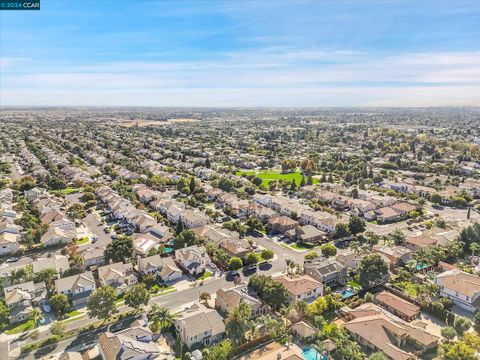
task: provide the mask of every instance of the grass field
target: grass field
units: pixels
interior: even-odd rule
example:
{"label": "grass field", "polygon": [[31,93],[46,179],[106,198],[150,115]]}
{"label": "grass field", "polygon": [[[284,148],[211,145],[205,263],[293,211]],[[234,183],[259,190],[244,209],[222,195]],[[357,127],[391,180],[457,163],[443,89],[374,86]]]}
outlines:
{"label": "grass field", "polygon": [[83,191],[83,188],[79,188],[67,187],[67,188],[60,190],[52,190],[51,192],[54,194],[60,194],[67,195]]}
{"label": "grass field", "polygon": [[[237,176],[248,175],[254,175],[262,180],[262,185],[267,186],[273,180],[286,180],[290,182],[294,179],[299,186],[302,178],[302,173],[298,171],[294,172],[287,173],[283,173],[272,171],[252,171],[237,171],[236,174]],[[318,183],[318,179],[312,178],[314,184]],[[306,177],[304,181],[307,181]]]}

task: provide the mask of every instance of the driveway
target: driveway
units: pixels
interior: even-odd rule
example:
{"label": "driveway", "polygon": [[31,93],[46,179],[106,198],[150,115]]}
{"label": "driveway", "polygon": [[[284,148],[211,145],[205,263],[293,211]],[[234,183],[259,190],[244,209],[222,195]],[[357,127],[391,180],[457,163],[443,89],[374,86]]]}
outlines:
{"label": "driveway", "polygon": [[110,234],[105,233],[104,228],[105,230],[105,225],[101,222],[96,214],[92,212],[87,215],[83,220],[83,224],[89,229],[92,234],[96,235],[98,240],[95,244],[90,245],[90,246],[94,245],[99,247],[104,248],[110,243],[112,242],[112,238]]}

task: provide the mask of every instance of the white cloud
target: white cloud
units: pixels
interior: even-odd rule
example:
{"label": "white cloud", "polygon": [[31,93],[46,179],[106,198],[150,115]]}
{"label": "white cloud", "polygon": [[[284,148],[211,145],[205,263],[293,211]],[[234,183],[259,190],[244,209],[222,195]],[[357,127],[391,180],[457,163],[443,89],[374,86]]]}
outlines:
{"label": "white cloud", "polygon": [[324,51],[316,49],[267,48],[256,51],[222,54],[214,61],[167,62],[117,62],[76,66],[44,65],[19,73],[12,60],[1,61],[4,69],[0,83],[1,105],[132,105],[197,106],[337,106],[345,105],[418,106],[480,105],[480,52],[432,53],[413,53],[397,55],[360,53],[347,50],[339,51]]}

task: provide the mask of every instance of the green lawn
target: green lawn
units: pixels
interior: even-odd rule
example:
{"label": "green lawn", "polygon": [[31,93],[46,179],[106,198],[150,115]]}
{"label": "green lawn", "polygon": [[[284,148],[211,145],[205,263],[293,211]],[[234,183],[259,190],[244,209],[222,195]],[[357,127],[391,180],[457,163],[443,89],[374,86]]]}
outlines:
{"label": "green lawn", "polygon": [[87,237],[83,237],[83,238],[76,240],[75,243],[76,245],[80,245],[88,243],[91,240]]}
{"label": "green lawn", "polygon": [[[273,180],[286,180],[290,182],[294,179],[299,186],[302,178],[302,173],[298,171],[294,172],[286,173],[280,173],[280,172],[265,170],[267,171],[254,171],[251,170],[247,171],[237,171],[236,174],[237,176],[248,175],[255,175],[262,180],[262,184],[266,186]],[[314,184],[318,183],[318,179],[312,178]],[[307,181],[307,177],[305,177],[305,181]]]}
{"label": "green lawn", "polygon": [[310,250],[317,248],[319,246],[312,245],[314,244],[302,243],[294,243],[290,244],[282,243],[280,245],[286,248],[294,249],[299,251]]}
{"label": "green lawn", "polygon": [[3,332],[8,335],[17,334],[34,329],[35,327],[34,321],[30,319],[25,322],[18,324],[11,325],[8,329]]}
{"label": "green lawn", "polygon": [[198,280],[204,280],[212,276],[211,272],[207,271],[206,271],[200,276],[195,278]]}
{"label": "green lawn", "polygon": [[74,193],[80,192],[83,191],[83,188],[79,188],[67,187],[67,188],[59,190],[52,190],[51,192],[54,194],[59,194],[68,195]]}
{"label": "green lawn", "polygon": [[74,310],[68,313],[68,317],[71,317],[79,315],[81,312],[78,310]]}

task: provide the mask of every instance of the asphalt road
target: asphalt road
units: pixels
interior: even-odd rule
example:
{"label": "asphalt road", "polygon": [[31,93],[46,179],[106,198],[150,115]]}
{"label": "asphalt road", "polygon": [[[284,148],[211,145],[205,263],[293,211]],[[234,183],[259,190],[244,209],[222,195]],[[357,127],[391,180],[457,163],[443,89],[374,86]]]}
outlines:
{"label": "asphalt road", "polygon": [[22,177],[23,176],[19,173],[16,162],[13,160],[13,156],[11,155],[6,155],[5,158],[6,161],[10,163],[10,167],[11,171],[10,177],[12,181],[20,180]]}

